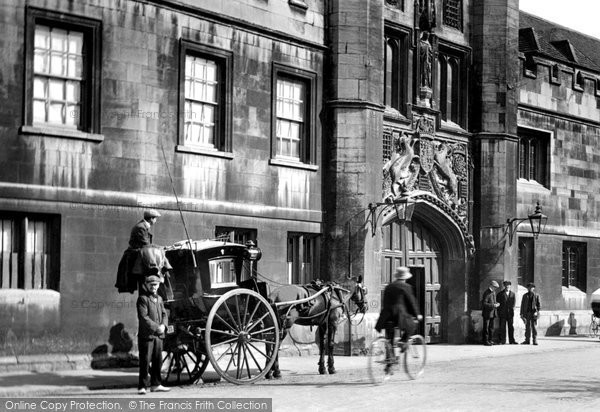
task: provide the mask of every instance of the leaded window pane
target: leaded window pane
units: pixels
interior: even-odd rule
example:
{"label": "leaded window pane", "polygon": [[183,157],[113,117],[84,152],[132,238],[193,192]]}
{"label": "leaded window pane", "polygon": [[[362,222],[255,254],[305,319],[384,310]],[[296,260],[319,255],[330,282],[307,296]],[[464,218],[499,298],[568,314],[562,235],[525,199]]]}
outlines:
{"label": "leaded window pane", "polygon": [[63,118],[63,104],[61,103],[51,103],[49,106],[48,118],[48,122],[51,123],[56,123],[60,124],[64,123]]}
{"label": "leaded window pane", "polygon": [[33,118],[34,122],[46,122],[46,105],[45,101],[35,100],[34,99],[33,106]]}
{"label": "leaded window pane", "polygon": [[[81,93],[81,82],[83,78],[83,33],[40,25],[36,25],[34,40],[33,66],[34,70],[33,85],[33,118],[35,122],[60,124],[77,127],[79,125]],[[66,101],[70,103],[69,107],[65,106]]]}
{"label": "leaded window pane", "polygon": [[444,9],[443,16],[444,24],[462,31],[462,0],[444,0]]}
{"label": "leaded window pane", "polygon": [[304,119],[305,101],[306,97],[305,84],[301,82],[287,79],[278,79],[276,88],[277,92],[276,103],[276,112],[277,118],[276,127],[277,143],[276,145],[277,155],[294,159],[299,160],[301,155],[302,133],[302,128]]}
{"label": "leaded window pane", "polygon": [[41,78],[34,78],[34,82],[33,95],[34,98],[38,98],[45,99],[46,97],[46,82]]}
{"label": "leaded window pane", "polygon": [[196,145],[213,148],[215,147],[215,136],[216,116],[218,108],[218,67],[215,61],[194,56],[186,56],[185,69],[184,89],[185,97],[185,140],[186,144]]}

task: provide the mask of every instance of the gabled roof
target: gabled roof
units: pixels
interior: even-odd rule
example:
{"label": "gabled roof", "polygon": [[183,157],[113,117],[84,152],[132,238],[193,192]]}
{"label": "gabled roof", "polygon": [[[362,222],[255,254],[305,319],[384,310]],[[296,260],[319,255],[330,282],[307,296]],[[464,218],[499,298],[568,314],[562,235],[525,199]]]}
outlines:
{"label": "gabled roof", "polygon": [[600,71],[600,39],[589,36],[574,30],[521,11],[520,16],[519,45],[519,51],[525,53],[537,53],[558,61],[568,64],[573,64],[595,71]]}

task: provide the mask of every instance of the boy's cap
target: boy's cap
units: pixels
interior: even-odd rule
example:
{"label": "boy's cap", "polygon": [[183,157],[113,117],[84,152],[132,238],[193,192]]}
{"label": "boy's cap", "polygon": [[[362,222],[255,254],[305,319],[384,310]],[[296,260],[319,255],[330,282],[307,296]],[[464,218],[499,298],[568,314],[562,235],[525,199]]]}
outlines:
{"label": "boy's cap", "polygon": [[160,283],[160,277],[156,275],[150,275],[145,278],[145,282],[148,283]]}

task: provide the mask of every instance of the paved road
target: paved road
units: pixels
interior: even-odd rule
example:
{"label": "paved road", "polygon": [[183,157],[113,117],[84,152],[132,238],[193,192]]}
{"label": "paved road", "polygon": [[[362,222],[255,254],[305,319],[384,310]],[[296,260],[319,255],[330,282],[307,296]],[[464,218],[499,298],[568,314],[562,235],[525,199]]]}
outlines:
{"label": "paved road", "polygon": [[[368,381],[365,370],[345,370],[334,376],[320,376],[312,372],[295,373],[291,371],[285,371],[285,359],[282,363],[286,376],[280,380],[245,386],[236,386],[224,383],[197,385],[193,387],[176,388],[166,397],[264,397],[273,398],[274,411],[397,411],[401,410],[448,411],[593,411],[600,411],[600,345],[596,343],[588,346],[568,348],[562,351],[545,351],[524,353],[519,346],[497,348],[507,354],[499,357],[497,352],[493,358],[471,358],[445,362],[437,362],[429,366],[424,377],[416,381],[411,381],[402,376],[390,384],[375,386]],[[107,395],[126,396],[132,394],[133,389],[97,391],[90,396]]]}

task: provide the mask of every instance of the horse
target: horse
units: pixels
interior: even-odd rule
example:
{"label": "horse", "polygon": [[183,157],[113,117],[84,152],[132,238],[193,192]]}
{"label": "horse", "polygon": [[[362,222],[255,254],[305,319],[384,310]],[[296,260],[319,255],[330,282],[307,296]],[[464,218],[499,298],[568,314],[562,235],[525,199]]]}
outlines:
{"label": "horse", "polygon": [[[339,320],[344,312],[348,313],[347,304],[349,300],[355,303],[360,313],[365,313],[367,309],[367,303],[365,299],[366,289],[362,284],[362,277],[349,279],[353,285],[323,284],[313,283],[309,285],[284,285],[274,290],[269,296],[272,303],[282,303],[295,301],[319,294],[320,288],[329,288],[326,292],[320,294],[313,299],[303,304],[279,305],[276,310],[282,332],[281,343],[293,324],[318,327],[319,344],[319,355],[318,370],[320,374],[325,374],[325,353],[327,349],[327,373],[335,374],[333,351],[334,340]],[[271,369],[266,376],[267,379],[282,377],[279,367],[278,357],[276,353],[276,359]],[[350,286],[347,290],[344,286]]]}

